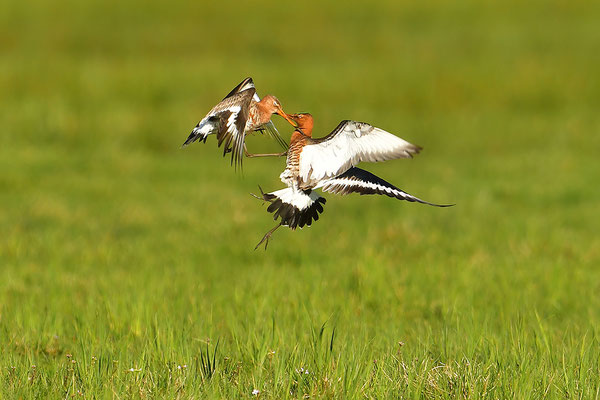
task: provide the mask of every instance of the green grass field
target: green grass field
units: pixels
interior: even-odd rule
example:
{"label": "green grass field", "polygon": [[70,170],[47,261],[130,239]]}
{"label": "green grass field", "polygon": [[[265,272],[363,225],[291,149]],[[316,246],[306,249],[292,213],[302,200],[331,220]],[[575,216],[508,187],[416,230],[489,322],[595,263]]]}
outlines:
{"label": "green grass field", "polygon": [[[316,2],[178,2],[38,0],[31,2],[8,0],[0,9],[0,398],[143,398],[467,398],[471,399],[542,398],[594,399],[600,396],[600,5],[592,2],[382,1]],[[193,126],[220,99],[245,76],[253,76],[260,94],[277,94],[287,112],[309,111],[316,117],[315,136],[325,135],[343,119],[364,120],[424,147],[419,157],[362,166],[409,192],[432,202],[458,204],[446,210],[374,196],[327,196],[323,217],[308,230],[277,230],[266,251],[252,249],[274,222],[263,204],[249,194],[282,188],[283,159],[245,159],[244,174],[236,173],[211,137],[208,143],[179,148]],[[277,150],[274,143],[260,137],[249,139],[251,151]],[[287,140],[292,129],[279,116],[274,118]]]}

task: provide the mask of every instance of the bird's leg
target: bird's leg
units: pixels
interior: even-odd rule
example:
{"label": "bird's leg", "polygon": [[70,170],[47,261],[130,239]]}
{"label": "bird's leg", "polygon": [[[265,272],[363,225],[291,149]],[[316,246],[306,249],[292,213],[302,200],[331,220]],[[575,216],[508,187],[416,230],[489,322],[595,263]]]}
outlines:
{"label": "bird's leg", "polygon": [[256,154],[252,154],[247,151],[247,148],[245,144],[244,145],[244,150],[246,157],[250,158],[255,157],[263,157],[274,156],[276,157],[285,156],[287,155],[287,151],[282,153],[274,153]]}
{"label": "bird's leg", "polygon": [[257,157],[268,157],[270,156],[275,157],[279,157],[286,156],[287,154],[287,152],[283,152],[281,153],[274,153],[258,154],[254,154],[246,153],[246,156],[250,158]]}
{"label": "bird's leg", "polygon": [[270,237],[276,229],[278,229],[282,224],[282,222],[281,222],[265,234],[261,241],[256,245],[255,250],[264,242],[265,242],[265,251],[266,251],[268,243],[268,241]]}

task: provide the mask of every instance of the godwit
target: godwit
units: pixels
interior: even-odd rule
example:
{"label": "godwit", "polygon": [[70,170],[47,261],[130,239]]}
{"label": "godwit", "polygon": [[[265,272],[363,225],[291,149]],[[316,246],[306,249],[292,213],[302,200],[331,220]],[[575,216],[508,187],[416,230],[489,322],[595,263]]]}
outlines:
{"label": "godwit", "polygon": [[243,154],[249,157],[270,156],[281,156],[287,153],[255,154],[248,153],[245,143],[245,136],[255,131],[266,131],[287,150],[287,145],[271,121],[271,115],[277,114],[294,124],[283,110],[279,101],[275,96],[267,95],[261,100],[257,95],[253,80],[249,77],[236,86],[222,101],[212,108],[209,112],[195,127],[183,145],[183,147],[197,140],[205,142],[209,135],[216,133],[219,147],[224,143],[224,155],[230,152],[232,153],[231,163],[241,167]]}
{"label": "godwit", "polygon": [[269,238],[276,229],[282,225],[287,226],[293,230],[298,227],[309,226],[318,219],[326,200],[312,190],[319,188],[325,192],[344,195],[356,192],[362,195],[371,194],[385,195],[399,199],[441,207],[450,206],[430,203],[409,194],[369,172],[354,166],[361,162],[375,162],[401,158],[410,158],[419,152],[421,148],[385,131],[365,123],[347,120],[343,121],[327,136],[316,139],[312,138],[313,118],[307,113],[288,115],[296,124],[296,128],[292,135],[287,156],[287,166],[279,178],[289,187],[270,193],[262,193],[262,199],[271,203],[266,211],[274,213],[274,220],[280,219],[279,224],[266,233],[255,249],[265,242],[266,249]]}

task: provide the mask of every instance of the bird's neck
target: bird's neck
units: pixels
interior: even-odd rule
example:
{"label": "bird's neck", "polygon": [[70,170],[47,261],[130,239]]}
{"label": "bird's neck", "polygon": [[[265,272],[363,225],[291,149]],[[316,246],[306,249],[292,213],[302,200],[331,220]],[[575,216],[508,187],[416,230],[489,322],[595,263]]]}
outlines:
{"label": "bird's neck", "polygon": [[304,132],[297,128],[292,134],[290,142],[295,142],[303,139],[308,137],[310,138],[311,137],[311,133],[310,131]]}
{"label": "bird's neck", "polygon": [[262,100],[256,103],[256,107],[258,110],[258,125],[262,125],[268,123],[270,120],[272,115],[272,111],[268,109],[268,108]]}

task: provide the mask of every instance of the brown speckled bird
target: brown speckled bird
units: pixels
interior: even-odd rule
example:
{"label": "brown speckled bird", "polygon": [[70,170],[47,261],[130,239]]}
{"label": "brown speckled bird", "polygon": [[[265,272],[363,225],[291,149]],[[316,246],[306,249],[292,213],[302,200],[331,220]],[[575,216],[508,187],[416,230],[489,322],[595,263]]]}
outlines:
{"label": "brown speckled bird", "polygon": [[258,96],[252,78],[246,78],[227,95],[222,101],[212,108],[209,112],[195,127],[183,145],[183,147],[197,140],[205,142],[209,135],[216,133],[219,147],[224,144],[224,155],[232,152],[231,163],[241,167],[244,153],[247,157],[270,156],[283,156],[287,152],[266,154],[248,154],[245,143],[245,136],[255,131],[265,131],[279,143],[286,150],[287,145],[271,121],[271,115],[277,114],[294,124],[283,110],[279,101],[275,96],[267,95],[261,99]]}

